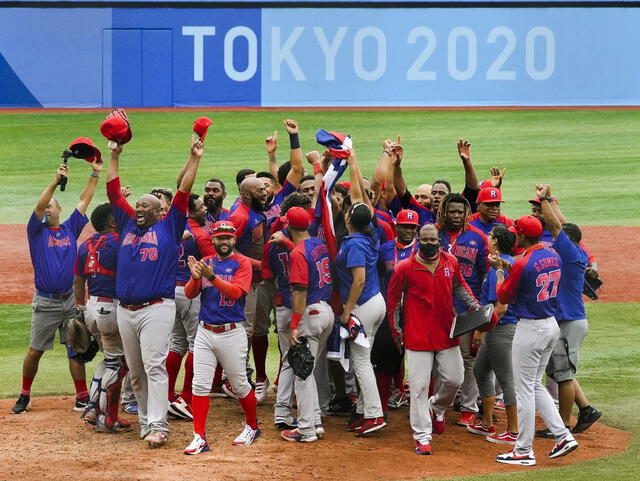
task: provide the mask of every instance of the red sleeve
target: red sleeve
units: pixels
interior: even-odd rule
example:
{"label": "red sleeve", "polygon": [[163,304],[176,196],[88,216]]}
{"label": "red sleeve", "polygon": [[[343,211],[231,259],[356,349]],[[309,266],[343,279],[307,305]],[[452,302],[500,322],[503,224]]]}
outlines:
{"label": "red sleeve", "polygon": [[227,220],[235,225],[236,231],[236,237],[238,238],[242,237],[245,228],[248,222],[248,213],[245,208],[244,204],[240,204],[236,209],[228,218]]}
{"label": "red sleeve", "polygon": [[597,262],[597,260],[594,255],[590,252],[582,242],[579,242],[579,245],[584,251],[588,256],[588,263],[592,263]]}
{"label": "red sleeve", "polygon": [[185,216],[188,216],[188,202],[190,194],[182,191],[178,190],[173,198],[171,207],[175,207],[179,209]]}
{"label": "red sleeve", "polygon": [[201,279],[195,279],[191,277],[185,286],[185,296],[190,299],[197,297],[201,290]]}
{"label": "red sleeve", "polygon": [[215,288],[220,291],[221,294],[228,298],[233,300],[237,300],[245,294],[240,287],[230,282],[223,280],[219,277],[215,277],[211,285]]}
{"label": "red sleeve", "polygon": [[514,225],[514,221],[511,219],[507,217],[502,214],[500,214],[497,218],[496,220],[501,223],[509,227],[510,226]]}
{"label": "red sleeve", "polygon": [[135,218],[135,211],[129,204],[124,197],[121,192],[121,186],[120,179],[121,178],[117,177],[110,181],[106,183],[107,195],[108,199],[111,204],[117,206],[127,215],[132,218]]}
{"label": "red sleeve", "polygon": [[290,254],[289,259],[289,278],[290,284],[292,284],[303,287],[307,287],[309,282],[308,267],[304,250],[303,243],[294,249]]}
{"label": "red sleeve", "polygon": [[395,338],[399,336],[401,332],[400,321],[400,301],[402,297],[404,288],[406,271],[404,265],[413,262],[411,259],[407,259],[399,264],[390,279],[387,291],[387,318],[390,326],[392,337]]}
{"label": "red sleeve", "polygon": [[251,287],[252,273],[252,265],[249,258],[239,254],[234,254],[234,259],[238,261],[240,265],[236,271],[233,276],[232,283],[239,287],[245,294],[248,293]]}
{"label": "red sleeve", "polygon": [[523,256],[515,261],[506,280],[503,283],[498,285],[496,291],[499,303],[508,304],[515,296],[519,282],[523,272],[523,269],[526,263],[526,259]]}
{"label": "red sleeve", "polygon": [[261,275],[263,279],[268,280],[274,279],[274,274],[270,268],[269,261],[269,250],[271,245],[271,241],[267,241],[263,249],[263,253],[261,263]]}
{"label": "red sleeve", "polygon": [[295,247],[295,243],[291,240],[289,238],[285,237],[281,244],[287,251],[291,252]]}
{"label": "red sleeve", "polygon": [[212,242],[212,237],[204,228],[200,227],[192,227],[191,231],[194,234],[197,245],[202,257],[212,256],[216,254],[216,252]]}
{"label": "red sleeve", "polygon": [[395,235],[394,230],[389,223],[383,220],[379,219],[378,218],[378,223],[381,224],[384,233],[387,241],[391,240],[395,238]]}

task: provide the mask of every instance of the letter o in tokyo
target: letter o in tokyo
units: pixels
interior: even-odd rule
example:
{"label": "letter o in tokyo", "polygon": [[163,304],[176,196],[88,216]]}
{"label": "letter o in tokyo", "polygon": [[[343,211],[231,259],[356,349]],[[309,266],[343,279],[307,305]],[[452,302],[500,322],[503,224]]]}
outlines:
{"label": "letter o in tokyo", "polygon": [[[243,26],[238,26],[230,29],[225,36],[224,41],[224,69],[229,78],[235,81],[246,81],[252,78],[255,74],[257,70],[257,38],[255,34],[250,28]],[[234,43],[240,36],[247,40],[247,66],[245,70],[241,71],[236,70],[234,63]]]}
{"label": "letter o in tokyo", "polygon": [[[386,38],[383,32],[379,29],[375,27],[364,27],[357,32],[354,38],[354,70],[357,76],[363,80],[370,81],[375,81],[384,75],[386,68]],[[366,70],[364,66],[364,42],[367,37],[372,37],[377,45],[376,52],[377,56],[374,70]]]}

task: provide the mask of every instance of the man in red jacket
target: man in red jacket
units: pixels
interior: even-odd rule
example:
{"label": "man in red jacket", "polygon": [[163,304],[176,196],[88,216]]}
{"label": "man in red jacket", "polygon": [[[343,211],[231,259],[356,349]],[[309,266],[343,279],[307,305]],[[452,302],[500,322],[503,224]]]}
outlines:
{"label": "man in red jacket", "polygon": [[[430,444],[432,430],[439,434],[444,433],[444,411],[452,403],[464,377],[464,368],[458,339],[448,336],[455,316],[453,295],[469,310],[479,309],[480,305],[462,276],[456,257],[439,249],[439,233],[435,225],[426,224],[419,230],[419,252],[399,264],[390,280],[388,288],[387,311],[393,337],[400,350],[405,347],[410,385],[410,423],[414,432],[413,437],[416,442],[416,453],[426,455],[432,452]],[[431,372],[434,365],[438,373],[437,390],[430,399],[428,393]],[[405,323],[401,328],[400,321],[401,314]],[[428,414],[430,408],[432,413],[433,421]]]}

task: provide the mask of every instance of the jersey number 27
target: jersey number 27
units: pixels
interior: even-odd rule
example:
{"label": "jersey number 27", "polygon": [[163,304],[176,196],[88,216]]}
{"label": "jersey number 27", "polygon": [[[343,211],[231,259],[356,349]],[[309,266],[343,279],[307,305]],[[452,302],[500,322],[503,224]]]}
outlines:
{"label": "jersey number 27", "polygon": [[555,298],[557,294],[559,281],[561,274],[561,270],[554,270],[547,273],[540,274],[536,279],[536,286],[540,288],[537,295],[537,301],[542,302],[551,298]]}

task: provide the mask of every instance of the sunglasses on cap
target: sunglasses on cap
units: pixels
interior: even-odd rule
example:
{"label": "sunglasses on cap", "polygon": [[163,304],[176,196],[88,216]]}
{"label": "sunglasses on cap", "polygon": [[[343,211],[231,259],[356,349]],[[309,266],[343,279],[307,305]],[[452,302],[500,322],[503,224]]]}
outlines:
{"label": "sunglasses on cap", "polygon": [[222,225],[215,227],[213,230],[214,233],[226,233],[235,234],[236,230],[237,229],[233,226],[229,225]]}

